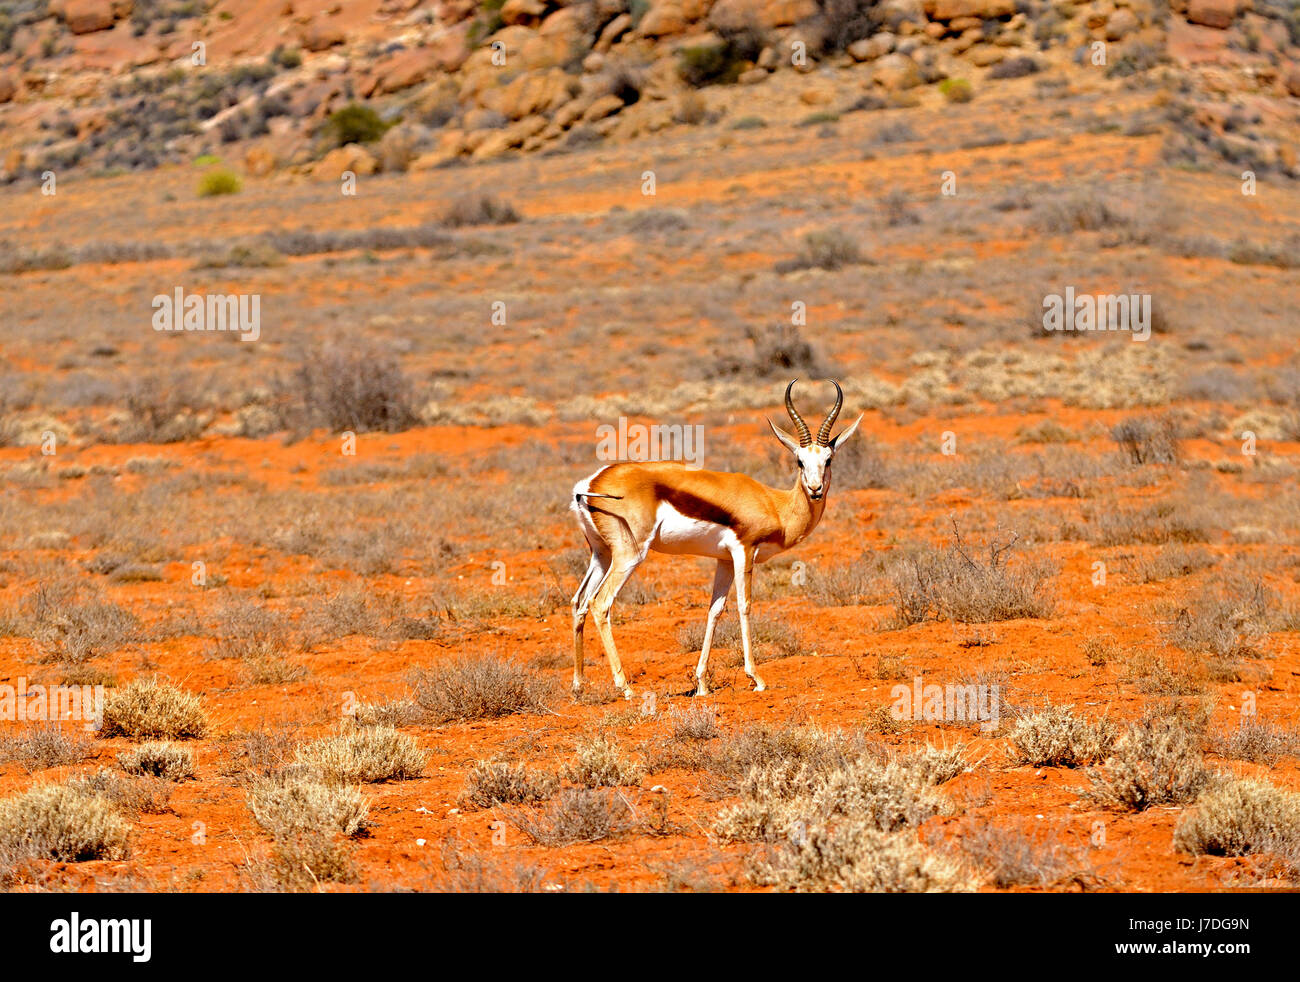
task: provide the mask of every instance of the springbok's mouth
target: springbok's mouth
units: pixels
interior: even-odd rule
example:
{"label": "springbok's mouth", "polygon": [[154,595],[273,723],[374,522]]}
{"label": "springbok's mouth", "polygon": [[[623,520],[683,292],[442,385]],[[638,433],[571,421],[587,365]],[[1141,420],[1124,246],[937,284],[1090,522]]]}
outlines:
{"label": "springbok's mouth", "polygon": [[820,500],[823,496],[823,492],[819,491],[815,492],[810,491],[809,494],[810,498],[814,500]]}

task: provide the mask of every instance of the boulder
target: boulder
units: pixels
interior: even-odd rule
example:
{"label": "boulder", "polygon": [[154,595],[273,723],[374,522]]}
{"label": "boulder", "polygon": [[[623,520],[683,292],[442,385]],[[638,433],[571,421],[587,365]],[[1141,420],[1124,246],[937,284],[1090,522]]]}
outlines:
{"label": "boulder", "polygon": [[472,53],[468,37],[471,22],[463,21],[447,30],[434,39],[426,48],[435,65],[444,72],[457,72]]}
{"label": "boulder", "polygon": [[1126,8],[1120,8],[1110,15],[1105,24],[1104,33],[1106,41],[1118,41],[1136,32],[1141,26],[1137,16],[1130,10]]}
{"label": "boulder", "polygon": [[1015,0],[923,0],[923,10],[930,20],[947,21],[962,17],[974,17],[983,20],[1012,16],[1015,12]]}
{"label": "boulder", "polygon": [[7,72],[0,72],[0,105],[9,102],[14,98],[18,91],[18,83],[14,73],[5,71]]}
{"label": "boulder", "polygon": [[921,77],[919,69],[915,62],[907,55],[895,52],[884,56],[876,61],[873,73],[873,80],[875,84],[891,92],[906,90],[921,84]]}
{"label": "boulder", "polygon": [[624,106],[623,100],[616,95],[607,95],[595,99],[584,112],[582,117],[583,121],[588,123],[603,119],[621,111]]}
{"label": "boulder", "polygon": [[72,34],[85,34],[112,28],[115,22],[112,0],[67,0],[62,16]]}
{"label": "boulder", "polygon": [[276,163],[274,155],[267,149],[263,147],[251,147],[245,155],[244,164],[245,171],[249,176],[262,177],[269,175],[275,169]]}
{"label": "boulder", "polygon": [[651,0],[651,7],[642,18],[637,29],[638,34],[645,37],[659,37],[682,34],[697,18],[690,17],[686,9],[691,0]]}
{"label": "boulder", "polygon": [[1283,84],[1289,95],[1296,97],[1300,97],[1300,65],[1292,64],[1285,72],[1282,79]]}
{"label": "boulder", "polygon": [[613,18],[602,30],[594,46],[595,52],[606,53],[613,44],[632,27],[632,20],[629,14],[623,13]]}
{"label": "boulder", "polygon": [[556,108],[571,99],[569,88],[570,77],[562,69],[553,68],[544,72],[533,72],[519,75],[504,87],[483,94],[482,103],[486,108],[498,110],[509,119],[516,120]]}
{"label": "boulder", "polygon": [[313,177],[323,180],[338,180],[344,173],[349,171],[359,176],[373,175],[378,168],[376,159],[368,150],[357,144],[348,144],[329,152],[312,170]]}
{"label": "boulder", "polygon": [[873,61],[893,51],[897,40],[894,35],[888,32],[882,32],[871,37],[856,41],[849,45],[847,50],[850,56],[857,62]]}
{"label": "boulder", "polygon": [[319,52],[344,43],[347,37],[341,25],[334,21],[326,19],[313,19],[300,31],[300,42],[303,48],[312,52]]}
{"label": "boulder", "polygon": [[545,0],[506,0],[500,11],[502,20],[506,25],[527,24],[533,24],[545,13],[546,7]]}
{"label": "boulder", "polygon": [[426,50],[421,48],[417,48],[400,52],[379,67],[377,90],[382,94],[397,92],[411,87],[425,80],[435,69],[435,63]]}
{"label": "boulder", "polygon": [[1226,29],[1231,26],[1239,10],[1239,0],[1189,0],[1186,16],[1189,22],[1218,29]]}
{"label": "boulder", "polygon": [[717,0],[708,14],[708,24],[717,31],[740,30],[750,25],[768,29],[792,26],[813,16],[818,10],[815,0]]}

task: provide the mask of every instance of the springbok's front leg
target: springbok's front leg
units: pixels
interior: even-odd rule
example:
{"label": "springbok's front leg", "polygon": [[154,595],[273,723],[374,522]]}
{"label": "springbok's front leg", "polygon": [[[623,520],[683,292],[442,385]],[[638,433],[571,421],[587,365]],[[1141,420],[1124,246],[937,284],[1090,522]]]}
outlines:
{"label": "springbok's front leg", "polygon": [[708,688],[706,682],[707,664],[717,619],[725,608],[726,600],[734,579],[734,569],[730,560],[718,560],[713,586],[712,598],[708,615],[701,653],[696,672],[698,697],[708,695]]}
{"label": "springbok's front leg", "polygon": [[766,687],[764,682],[757,674],[752,652],[750,631],[748,621],[748,612],[752,586],[753,556],[743,547],[733,551],[733,570],[737,591],[737,607],[741,633],[745,672],[754,683],[756,691],[764,691]]}

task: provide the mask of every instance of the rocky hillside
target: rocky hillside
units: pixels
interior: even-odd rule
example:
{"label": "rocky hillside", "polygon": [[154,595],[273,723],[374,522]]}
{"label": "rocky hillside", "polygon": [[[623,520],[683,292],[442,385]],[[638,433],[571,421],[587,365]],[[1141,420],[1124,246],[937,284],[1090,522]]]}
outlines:
{"label": "rocky hillside", "polygon": [[421,169],[515,153],[552,152],[605,140],[627,141],[674,126],[814,123],[837,115],[944,100],[958,106],[1006,80],[1036,76],[1038,85],[1066,85],[1072,79],[1151,87],[1172,163],[1217,164],[1299,177],[1294,147],[1300,103],[1300,0],[1173,0],[1172,8],[1146,0],[524,0],[18,0],[0,5],[0,180],[37,181],[44,172],[113,173],[215,156],[256,177],[285,170],[333,180],[343,173]]}

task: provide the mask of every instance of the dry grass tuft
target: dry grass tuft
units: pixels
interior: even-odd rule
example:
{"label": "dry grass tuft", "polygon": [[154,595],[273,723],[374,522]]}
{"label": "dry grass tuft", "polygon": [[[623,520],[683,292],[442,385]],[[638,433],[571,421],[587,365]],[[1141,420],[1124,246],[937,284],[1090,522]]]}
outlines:
{"label": "dry grass tuft", "polygon": [[102,859],[122,859],[128,854],[130,826],[118,803],[102,792],[100,785],[78,777],[64,784],[40,784],[23,793],[0,801],[0,852],[8,857],[47,858],[68,862]]}
{"label": "dry grass tuft", "polygon": [[1020,716],[1011,727],[1008,735],[1015,749],[1015,762],[1035,766],[1077,767],[1095,763],[1105,758],[1110,751],[1118,735],[1115,726],[1106,719],[1091,722],[1076,715],[1070,706],[1049,706]]}
{"label": "dry grass tuft", "polygon": [[324,882],[351,882],[357,877],[347,839],[363,832],[368,824],[368,803],[357,787],[325,780],[311,769],[292,769],[255,781],[247,796],[248,807],[259,825],[273,837],[273,847],[268,879],[275,888],[292,891],[309,890]]}
{"label": "dry grass tuft", "polygon": [[428,755],[419,748],[415,739],[390,727],[373,726],[346,729],[336,734],[303,746],[297,752],[297,761],[319,769],[327,780],[340,783],[364,783],[413,779],[422,775]]}
{"label": "dry grass tuft", "polygon": [[563,776],[572,782],[591,788],[639,785],[645,773],[643,766],[628,760],[618,744],[603,735],[597,735],[580,741],[576,748],[576,760],[565,767]]}
{"label": "dry grass tuft", "polygon": [[74,735],[70,735],[58,724],[52,723],[34,729],[22,736],[0,739],[0,763],[16,761],[28,772],[59,766],[67,766],[79,763],[90,756],[89,742],[73,731]]}
{"label": "dry grass tuft", "polygon": [[713,828],[726,840],[772,840],[789,837],[812,824],[841,818],[886,832],[919,825],[933,815],[950,813],[953,809],[947,799],[934,788],[967,767],[962,748],[941,749],[933,748],[892,757],[884,749],[840,738],[839,753],[781,760],[750,767],[740,784],[740,802],[721,811]]}
{"label": "dry grass tuft", "polygon": [[1294,851],[1300,835],[1300,795],[1281,790],[1266,781],[1251,779],[1225,780],[1204,793],[1193,808],[1182,816],[1174,831],[1174,847],[1181,852],[1227,856],[1239,856],[1253,853]]}
{"label": "dry grass tuft", "polygon": [[179,688],[155,679],[140,679],[114,691],[106,700],[101,736],[122,736],[133,739],[175,740],[200,738],[206,733],[208,725],[200,698]]}
{"label": "dry grass tuft", "polygon": [[434,723],[494,718],[520,713],[541,713],[546,711],[545,700],[552,687],[547,679],[506,659],[494,656],[459,657],[416,674],[412,680],[416,702]]}
{"label": "dry grass tuft", "polygon": [[512,824],[537,844],[551,847],[598,841],[631,831],[635,826],[630,808],[623,797],[606,792],[584,788],[566,788],[561,791],[544,811],[536,815],[519,810],[507,815]]}
{"label": "dry grass tuft", "polygon": [[534,804],[549,800],[559,788],[559,778],[551,773],[530,773],[523,764],[513,765],[503,759],[475,761],[458,802],[463,806],[485,809],[501,804]]}
{"label": "dry grass tuft", "polygon": [[1144,719],[1128,725],[1104,763],[1088,772],[1091,787],[1082,792],[1084,798],[1105,806],[1135,811],[1161,805],[1177,805],[1192,802],[1211,782],[1211,775],[1204,765],[1200,749],[1201,731],[1185,719],[1175,716],[1149,715]]}
{"label": "dry grass tuft", "polygon": [[189,748],[166,741],[144,743],[117,756],[118,764],[128,773],[153,776],[172,781],[182,781],[195,775],[193,755]]}
{"label": "dry grass tuft", "polygon": [[925,547],[904,558],[893,572],[895,599],[895,626],[906,626],[930,620],[946,620],[964,623],[982,623],[1021,618],[1043,618],[1051,615],[1055,605],[1047,590],[1052,571],[1045,564],[1023,564],[1014,568],[1007,562],[1017,537],[1012,536],[1002,543],[990,542],[986,561],[974,558],[966,548],[958,531],[954,528],[954,543],[946,550]]}
{"label": "dry grass tuft", "polygon": [[970,862],[983,871],[989,883],[999,888],[1018,886],[1048,886],[1065,880],[1089,875],[1086,864],[1077,851],[1066,848],[1054,835],[1044,835],[1027,823],[998,826],[988,823],[968,822],[955,836],[960,849]]}
{"label": "dry grass tuft", "polygon": [[884,892],[889,893],[970,892],[976,883],[958,860],[932,852],[922,845],[911,831],[888,833],[861,822],[846,822],[831,826],[815,824],[796,839],[751,861],[750,875],[757,883],[800,892]]}

